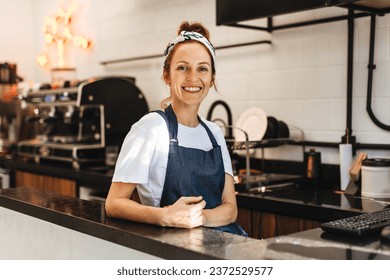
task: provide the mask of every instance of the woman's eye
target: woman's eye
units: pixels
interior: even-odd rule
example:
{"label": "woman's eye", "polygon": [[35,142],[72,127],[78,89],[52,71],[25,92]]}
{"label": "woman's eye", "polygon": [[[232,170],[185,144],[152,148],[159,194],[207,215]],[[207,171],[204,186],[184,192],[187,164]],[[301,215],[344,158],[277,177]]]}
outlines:
{"label": "woman's eye", "polygon": [[201,67],[200,66],[199,71],[203,72],[207,72],[208,70],[208,68],[206,67]]}
{"label": "woman's eye", "polygon": [[186,66],[178,66],[178,70],[180,70],[184,71],[188,69],[188,67]]}

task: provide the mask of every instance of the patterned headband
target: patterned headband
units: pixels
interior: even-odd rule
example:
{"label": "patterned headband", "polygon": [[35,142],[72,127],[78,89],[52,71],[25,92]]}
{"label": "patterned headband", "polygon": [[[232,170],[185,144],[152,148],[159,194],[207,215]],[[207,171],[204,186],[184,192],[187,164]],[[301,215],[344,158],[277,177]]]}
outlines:
{"label": "patterned headband", "polygon": [[[182,31],[174,40],[169,43],[164,53],[166,60],[168,56],[177,43],[189,40],[195,40],[203,44],[209,51],[211,55],[213,62],[215,68],[215,50],[212,44],[201,34],[196,32],[190,31]],[[166,61],[165,59],[164,66],[165,68]]]}

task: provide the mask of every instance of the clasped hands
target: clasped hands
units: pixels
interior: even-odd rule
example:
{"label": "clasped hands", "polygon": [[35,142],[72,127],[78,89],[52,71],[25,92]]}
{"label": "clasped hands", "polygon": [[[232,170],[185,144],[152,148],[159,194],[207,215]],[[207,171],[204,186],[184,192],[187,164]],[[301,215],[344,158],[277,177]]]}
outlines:
{"label": "clasped hands", "polygon": [[162,224],[164,226],[176,227],[181,228],[192,228],[197,227],[203,225],[205,221],[205,217],[203,213],[203,210],[206,205],[206,203],[202,196],[194,197],[182,197],[177,200],[174,204],[162,208],[164,212],[162,219],[163,219]]}

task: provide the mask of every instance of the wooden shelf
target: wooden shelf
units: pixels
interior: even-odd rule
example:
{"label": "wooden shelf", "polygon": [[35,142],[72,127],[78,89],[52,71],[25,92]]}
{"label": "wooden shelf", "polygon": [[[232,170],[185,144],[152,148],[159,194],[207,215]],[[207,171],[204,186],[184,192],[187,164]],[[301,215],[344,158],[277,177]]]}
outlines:
{"label": "wooden shelf", "polygon": [[362,11],[378,13],[389,13],[390,11],[390,2],[387,0],[358,0],[344,6],[343,7]]}
{"label": "wooden shelf", "polygon": [[[271,32],[278,30],[325,23],[343,20],[348,20],[350,17],[357,18],[369,16],[372,13],[382,15],[390,12],[390,3],[386,0],[298,0],[291,1],[287,0],[265,0],[249,1],[225,0],[217,0],[217,25],[223,25],[256,30]],[[305,21],[279,25],[273,25],[273,17],[293,13],[300,12],[312,9],[326,8],[324,7],[339,7],[358,11],[353,15],[344,15]],[[244,23],[243,22],[262,18],[267,18],[266,26],[259,26]]]}

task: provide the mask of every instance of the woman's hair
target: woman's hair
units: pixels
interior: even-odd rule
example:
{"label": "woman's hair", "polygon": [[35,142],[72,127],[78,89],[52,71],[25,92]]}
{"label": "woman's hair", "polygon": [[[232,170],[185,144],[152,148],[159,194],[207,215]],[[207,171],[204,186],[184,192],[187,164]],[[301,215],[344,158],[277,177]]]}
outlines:
{"label": "woman's hair", "polygon": [[[208,30],[199,22],[188,23],[190,22],[186,21],[185,21],[180,24],[177,34],[178,36],[183,31],[185,31],[196,32],[202,35],[209,41],[210,41],[210,34]],[[176,50],[174,47],[167,57],[164,64],[163,71],[163,76],[164,82],[168,80],[170,76],[170,69],[172,58]],[[163,99],[160,103],[160,108],[165,109],[171,98],[170,96],[168,97]],[[215,67],[213,59],[211,59],[213,80],[214,80],[215,71]],[[194,42],[191,40],[187,41],[181,42],[179,44]],[[214,81],[214,86],[216,89],[215,83]]]}

